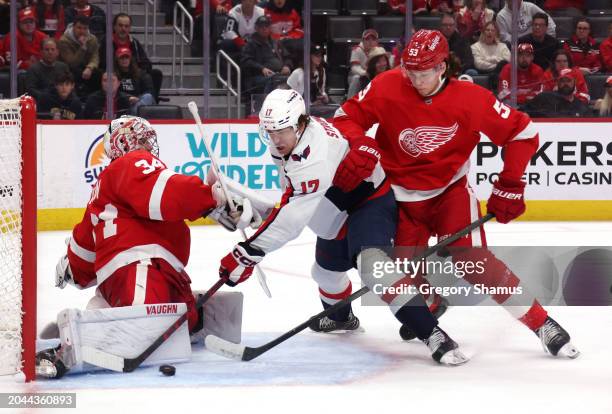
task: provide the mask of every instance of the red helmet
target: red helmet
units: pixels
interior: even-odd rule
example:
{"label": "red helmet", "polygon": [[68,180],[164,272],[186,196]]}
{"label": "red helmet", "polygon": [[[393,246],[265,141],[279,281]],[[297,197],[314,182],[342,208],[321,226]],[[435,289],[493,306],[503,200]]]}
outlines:
{"label": "red helmet", "polygon": [[532,44],[528,43],[522,43],[518,45],[517,50],[518,53],[528,53],[533,55],[534,53],[534,48]]}
{"label": "red helmet", "polygon": [[434,67],[448,58],[449,54],[449,48],[447,40],[442,33],[436,30],[431,30],[421,29],[412,36],[409,43],[404,49],[402,55],[402,66],[408,70],[426,70]]}

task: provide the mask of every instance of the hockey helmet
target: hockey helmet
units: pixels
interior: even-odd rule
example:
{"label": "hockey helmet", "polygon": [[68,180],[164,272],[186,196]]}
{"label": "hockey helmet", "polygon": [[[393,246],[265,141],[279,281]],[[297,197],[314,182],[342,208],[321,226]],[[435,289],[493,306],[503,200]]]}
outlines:
{"label": "hockey helmet", "polygon": [[276,89],[269,93],[266,97],[262,105],[259,115],[259,127],[261,139],[268,145],[270,141],[268,131],[281,130],[291,126],[297,132],[300,116],[306,114],[306,109],[304,101],[301,95],[296,91],[292,89]]}
{"label": "hockey helmet", "polygon": [[409,43],[403,50],[401,62],[403,68],[407,70],[413,70],[420,71],[430,69],[449,58],[449,46],[447,41],[443,34],[436,30],[431,30],[421,29],[412,36]]}
{"label": "hockey helmet", "polygon": [[143,149],[148,151],[157,157],[159,154],[159,150],[156,132],[149,122],[143,118],[134,116],[125,115],[112,121],[104,135],[104,149],[107,156],[113,160],[135,150]]}

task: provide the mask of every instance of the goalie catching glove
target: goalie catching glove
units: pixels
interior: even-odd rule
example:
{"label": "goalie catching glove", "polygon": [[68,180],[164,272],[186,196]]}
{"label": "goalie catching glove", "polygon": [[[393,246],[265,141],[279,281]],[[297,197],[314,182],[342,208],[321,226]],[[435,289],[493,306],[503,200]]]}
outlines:
{"label": "goalie catching glove", "polygon": [[254,268],[263,258],[265,253],[246,242],[240,242],[234,246],[233,250],[222,259],[219,270],[219,274],[220,278],[227,278],[226,284],[233,287],[246,280],[252,275]]}
{"label": "goalie catching glove", "polygon": [[217,208],[208,214],[209,217],[216,221],[229,231],[234,231],[237,229],[243,229],[249,226],[256,229],[262,222],[261,216],[257,210],[252,208],[251,201],[247,198],[242,198],[234,194],[230,193],[236,209],[233,211],[231,210],[227,199],[222,189],[221,184],[217,181],[211,187],[213,197],[217,203]]}
{"label": "goalie catching glove", "polygon": [[524,198],[524,192],[525,184],[523,181],[509,178],[500,175],[499,179],[494,183],[491,195],[488,200],[487,205],[487,211],[495,215],[496,220],[501,223],[507,223],[515,219],[524,213],[526,209]]}
{"label": "goalie catching glove", "polygon": [[344,192],[349,192],[356,188],[360,183],[371,175],[380,158],[380,152],[374,139],[364,136],[350,141],[350,149],[349,151],[338,167],[333,180],[333,185],[338,187]]}

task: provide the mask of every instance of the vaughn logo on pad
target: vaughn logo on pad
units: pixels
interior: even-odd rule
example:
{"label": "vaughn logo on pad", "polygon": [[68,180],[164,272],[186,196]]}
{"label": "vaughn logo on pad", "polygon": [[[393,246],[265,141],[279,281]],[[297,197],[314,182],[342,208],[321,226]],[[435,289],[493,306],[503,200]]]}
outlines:
{"label": "vaughn logo on pad", "polygon": [[147,315],[166,314],[174,314],[178,312],[178,305],[176,304],[162,304],[158,305],[152,305],[146,306],[146,309]]}

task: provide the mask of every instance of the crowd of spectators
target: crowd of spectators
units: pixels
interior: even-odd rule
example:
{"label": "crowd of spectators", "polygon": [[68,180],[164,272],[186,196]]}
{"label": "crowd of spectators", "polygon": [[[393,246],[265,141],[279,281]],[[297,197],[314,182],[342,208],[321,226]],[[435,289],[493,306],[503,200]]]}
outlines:
{"label": "crowd of spectators", "polygon": [[[540,116],[556,108],[549,116],[596,115],[609,113],[611,81],[592,92],[593,79],[604,79],[608,73],[612,74],[612,11],[601,16],[610,16],[607,37],[601,33],[601,20],[595,37],[584,0],[415,0],[411,3],[416,26],[420,17],[426,16],[429,27],[439,29],[449,42],[451,74],[457,77],[463,75],[492,90],[501,101],[509,101],[511,97],[511,60],[512,2],[518,2],[517,95],[518,105]],[[328,52],[339,46],[328,39],[312,42],[310,53],[310,73],[305,75],[303,61],[304,35],[301,16],[303,0],[210,0],[211,43],[214,50],[222,50],[241,67],[244,103],[252,102],[252,96],[260,96],[277,87],[292,87],[303,93],[308,87],[312,105],[330,108],[357,94],[378,74],[399,64],[406,37],[399,37],[390,42],[370,27],[370,17],[362,18],[366,28],[357,42],[347,51],[344,63],[327,68]],[[18,53],[16,57],[26,90],[38,100],[57,105],[45,111],[53,118],[104,117],[104,105],[99,105],[106,97],[103,75],[106,70],[105,11],[87,0],[21,0],[17,30]],[[114,110],[135,113],[144,105],[154,105],[158,102],[163,76],[161,71],[153,66],[142,45],[131,33],[132,17],[124,12],[113,16],[112,28],[114,99]],[[174,4],[179,1],[195,16],[195,31],[192,52],[196,57],[201,51],[203,1],[161,0],[166,24],[172,24]],[[0,71],[7,70],[11,59],[7,20],[8,0],[0,0]],[[377,15],[406,15],[404,0],[377,0]],[[83,111],[74,111],[76,101],[82,104]],[[567,26],[568,16],[573,20],[571,34]],[[341,7],[337,13],[352,14]],[[351,3],[342,1],[343,8]]]}
{"label": "crowd of spectators", "polygon": [[[77,0],[73,3],[56,0],[40,0],[18,10],[17,51],[17,65],[20,88],[37,99],[39,116],[55,119],[101,119],[106,117],[106,44],[105,40],[106,14],[101,8],[91,4],[86,0]],[[132,18],[128,14],[120,13],[114,16],[112,40],[113,48],[113,115],[138,114],[139,107],[146,105],[155,105],[158,100],[163,76],[161,71],[153,67],[141,43],[131,35]],[[0,26],[0,71],[9,71],[11,62],[9,27]],[[8,3],[1,3],[0,14],[7,10]]]}
{"label": "crowd of spectators", "polygon": [[[488,87],[504,102],[511,98],[511,61],[512,1],[518,1],[518,47],[517,51],[518,87],[517,101],[520,107],[534,108],[526,105],[540,94],[546,92],[538,101],[550,103],[557,99],[543,99],[552,96],[564,99],[569,104],[552,106],[559,109],[558,114],[597,115],[602,104],[596,104],[605,96],[590,96],[588,77],[612,72],[612,13],[608,37],[594,38],[583,0],[536,0],[532,2],[517,0],[414,0],[412,12],[417,19],[421,16],[439,16],[438,28],[448,40],[451,53],[451,73],[456,76],[464,75],[481,80],[485,78],[481,85]],[[300,15],[303,2],[288,0],[243,0],[234,2],[230,9],[227,2],[211,2],[211,15],[225,17],[223,26],[218,30],[216,47],[225,52],[242,67],[245,95],[263,94],[277,87],[293,87],[302,92],[305,84],[302,60],[303,38]],[[379,41],[379,34],[372,28],[367,28],[348,54],[345,69],[345,95],[330,95],[325,51],[335,46],[328,39],[311,50],[310,94],[313,105],[329,105],[354,96],[378,73],[398,65],[404,43],[403,36],[392,43]],[[405,0],[379,0],[377,7],[378,15],[402,15],[406,13]],[[570,16],[573,20],[573,33],[562,37],[558,35],[556,16]],[[540,105],[538,111],[540,117],[546,108]],[[582,104],[587,107],[587,111],[579,111]],[[569,83],[573,93],[566,94]],[[366,28],[370,21],[365,18]]]}

